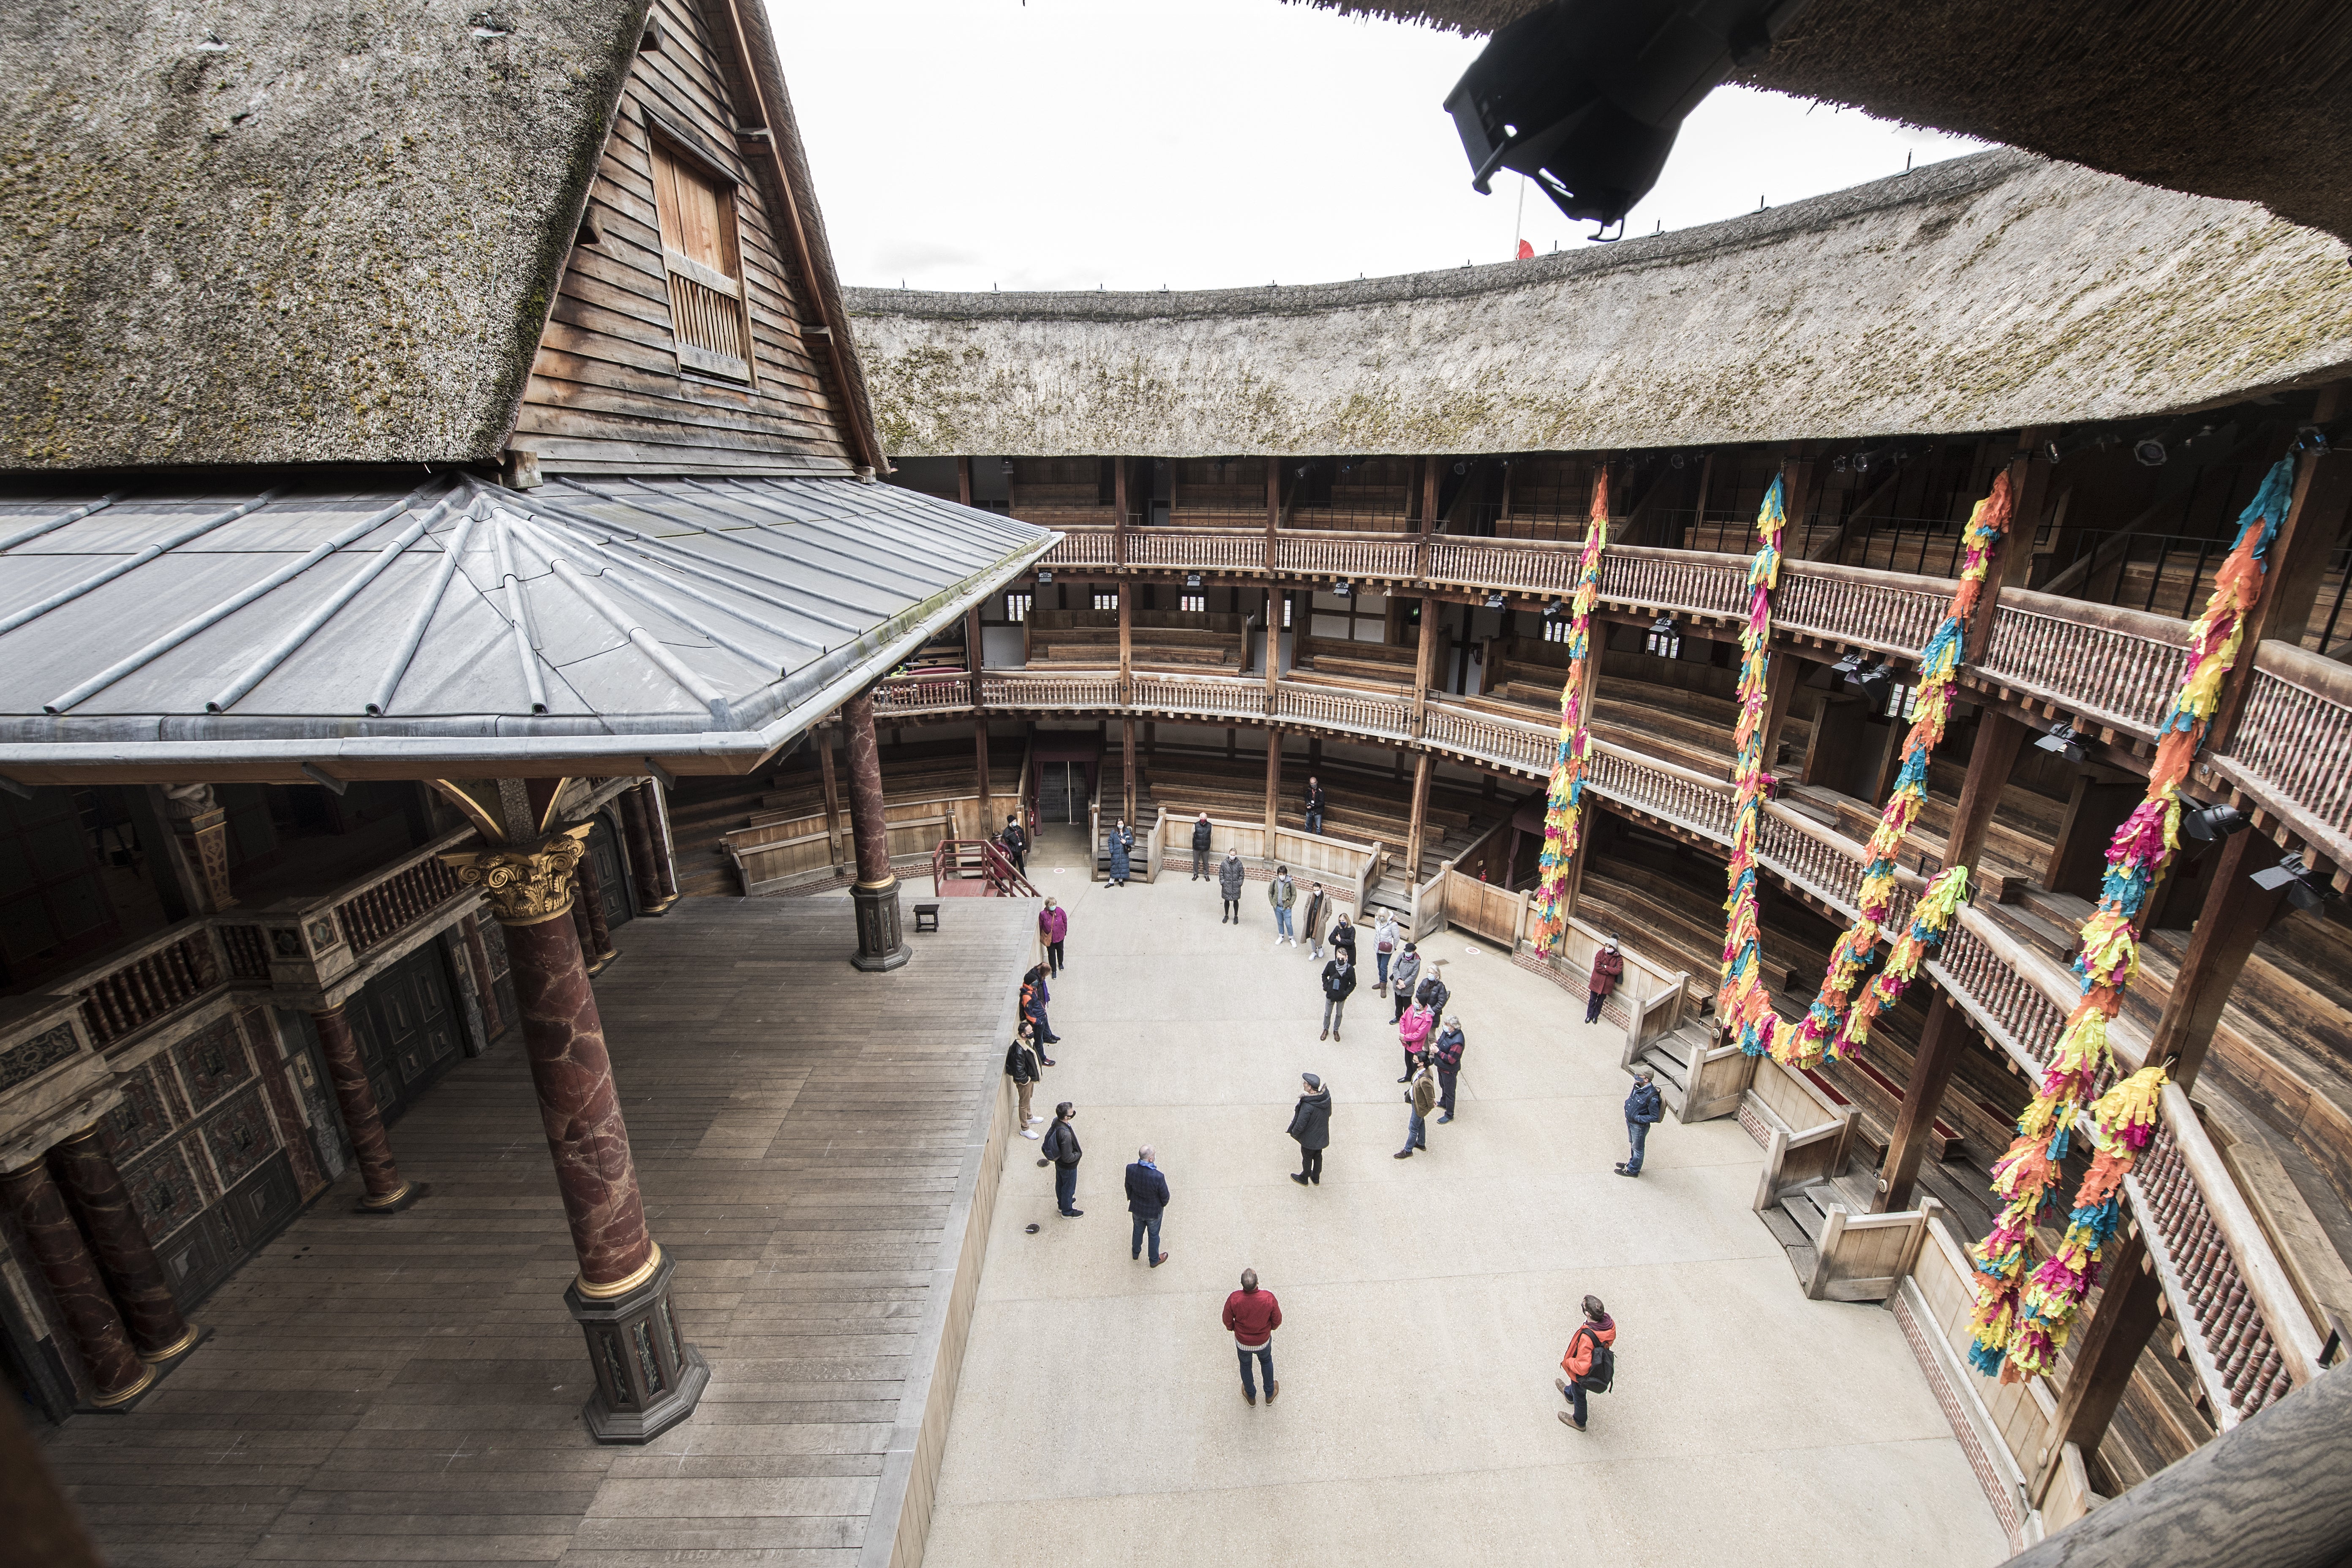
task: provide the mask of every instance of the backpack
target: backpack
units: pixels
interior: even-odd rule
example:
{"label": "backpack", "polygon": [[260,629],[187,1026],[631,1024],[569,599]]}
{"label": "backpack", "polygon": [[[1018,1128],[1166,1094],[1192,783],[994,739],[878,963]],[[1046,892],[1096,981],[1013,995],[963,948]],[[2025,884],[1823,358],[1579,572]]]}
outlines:
{"label": "backpack", "polygon": [[1599,1341],[1597,1335],[1590,1336],[1593,1352],[1591,1365],[1587,1373],[1577,1381],[1587,1394],[1609,1393],[1613,1379],[1614,1363],[1613,1350],[1610,1344]]}

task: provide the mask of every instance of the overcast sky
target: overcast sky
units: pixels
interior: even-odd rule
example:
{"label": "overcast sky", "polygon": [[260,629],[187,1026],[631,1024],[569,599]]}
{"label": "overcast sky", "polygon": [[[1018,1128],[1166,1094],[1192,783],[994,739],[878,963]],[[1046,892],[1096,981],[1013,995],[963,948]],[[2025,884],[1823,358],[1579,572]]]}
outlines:
{"label": "overcast sky", "polygon": [[[1570,223],[1515,174],[1498,176],[1489,197],[1470,191],[1467,161],[1442,102],[1484,42],[1422,27],[1351,19],[1272,0],[768,0],[830,236],[845,283],[934,289],[1185,288],[1323,281],[1508,259],[1521,232],[1541,251],[1583,244],[1591,225]],[[1980,145],[1775,95],[1719,89],[1689,120],[1657,188],[1629,216],[1627,234],[1685,227],[1894,174]]]}

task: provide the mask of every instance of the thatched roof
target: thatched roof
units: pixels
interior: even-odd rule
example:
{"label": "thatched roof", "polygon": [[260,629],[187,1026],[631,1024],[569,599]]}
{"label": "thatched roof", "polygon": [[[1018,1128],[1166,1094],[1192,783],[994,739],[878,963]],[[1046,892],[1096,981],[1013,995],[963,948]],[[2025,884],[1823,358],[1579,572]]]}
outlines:
{"label": "thatched roof", "polygon": [[[422,0],[399,7],[323,7],[305,0],[247,0],[235,6],[171,7],[137,0],[50,0],[0,10],[0,468],[259,463],[495,461],[509,430],[645,23],[648,0]],[[838,291],[761,5],[743,5],[744,37],[814,258],[809,291],[820,310],[838,311]],[[865,415],[854,361],[840,405],[852,426]]]}
{"label": "thatched roof", "polygon": [[[1877,115],[2018,146],[2176,190],[2262,203],[2279,215],[2352,239],[2352,174],[2344,157],[2352,137],[2352,8],[2336,0],[2277,0],[2224,5],[2173,0],[2132,8],[2081,0],[1815,0],[1765,62],[1742,77],[1753,85],[1864,109]],[[1344,13],[1384,16],[1472,34],[1488,33],[1537,8],[1543,0],[1291,0]]]}
{"label": "thatched roof", "polygon": [[2002,150],[1715,226],[1510,263],[1341,284],[1192,292],[971,294],[852,289],[848,301],[887,445],[895,456],[1311,453],[1460,453],[1672,447],[1899,433],[1958,433],[2167,412],[2341,374],[2352,364],[2352,274],[2342,242],[2244,205],[2182,195]]}

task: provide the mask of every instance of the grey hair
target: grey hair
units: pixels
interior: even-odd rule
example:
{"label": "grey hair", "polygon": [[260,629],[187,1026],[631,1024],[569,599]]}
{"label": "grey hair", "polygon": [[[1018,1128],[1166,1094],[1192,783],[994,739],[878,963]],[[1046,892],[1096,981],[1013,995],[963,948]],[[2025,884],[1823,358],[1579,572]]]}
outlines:
{"label": "grey hair", "polygon": [[1255,1268],[1245,1268],[1240,1278],[1242,1289],[1246,1291],[1255,1290],[1258,1284],[1258,1278]]}
{"label": "grey hair", "polygon": [[1636,1083],[1646,1084],[1653,1080],[1654,1073],[1648,1069],[1642,1069],[1635,1074]]}
{"label": "grey hair", "polygon": [[1153,1163],[1155,1156],[1154,1147],[1147,1144],[1140,1147],[1138,1159],[1146,1163]]}

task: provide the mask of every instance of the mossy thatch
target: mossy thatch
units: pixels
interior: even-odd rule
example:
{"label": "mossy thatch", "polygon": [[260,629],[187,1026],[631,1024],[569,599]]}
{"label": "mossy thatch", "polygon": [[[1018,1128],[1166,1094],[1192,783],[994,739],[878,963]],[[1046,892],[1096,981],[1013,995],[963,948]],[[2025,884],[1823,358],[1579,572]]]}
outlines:
{"label": "mossy thatch", "polygon": [[887,444],[896,456],[1311,453],[1462,453],[1680,447],[1893,433],[1959,433],[2161,413],[2341,374],[2352,363],[2352,278],[2343,243],[2244,205],[2187,196],[2004,150],[1722,224],[1512,263],[1341,284],[1176,293],[949,294],[853,289],[848,301]]}
{"label": "mossy thatch", "polygon": [[455,461],[495,458],[518,400],[645,16],[646,0],[360,0],[330,8],[293,0],[163,5],[145,0],[54,0],[0,12],[0,468],[317,461]]}

